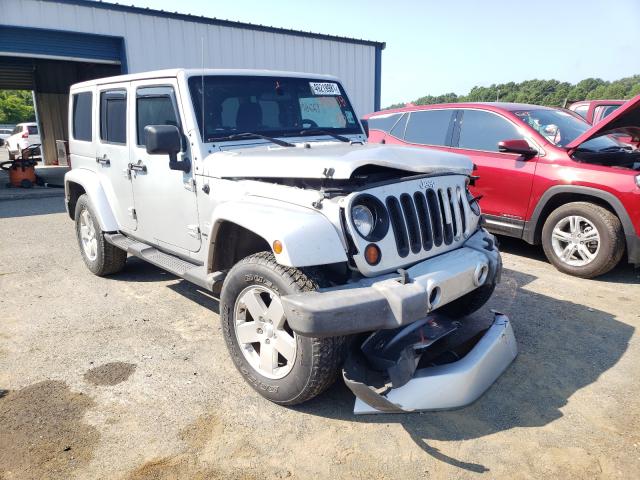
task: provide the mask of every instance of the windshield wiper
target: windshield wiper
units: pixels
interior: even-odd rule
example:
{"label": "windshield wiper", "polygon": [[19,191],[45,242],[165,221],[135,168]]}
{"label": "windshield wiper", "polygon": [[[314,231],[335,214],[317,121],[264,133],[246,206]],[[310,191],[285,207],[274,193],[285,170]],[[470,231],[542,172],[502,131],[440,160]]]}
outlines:
{"label": "windshield wiper", "polygon": [[214,137],[208,138],[208,141],[224,141],[228,140],[249,139],[258,138],[262,139],[267,140],[277,145],[285,147],[295,147],[295,145],[291,143],[261,134],[250,132],[245,132],[221,137]]}
{"label": "windshield wiper", "polygon": [[350,142],[350,139],[344,136],[322,129],[303,129],[298,132],[301,136],[318,134],[321,135],[327,135],[332,137],[342,142]]}

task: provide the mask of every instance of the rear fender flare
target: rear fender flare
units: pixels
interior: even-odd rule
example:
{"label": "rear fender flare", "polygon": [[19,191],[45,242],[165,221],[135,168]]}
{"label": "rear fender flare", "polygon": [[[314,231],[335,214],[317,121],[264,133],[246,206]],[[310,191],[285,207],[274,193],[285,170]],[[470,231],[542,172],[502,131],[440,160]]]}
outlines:
{"label": "rear fender flare", "polygon": [[[80,185],[84,190],[88,198],[98,222],[103,232],[114,232],[120,230],[103,188],[95,172],[84,169],[73,169],[66,173],[64,181],[65,189],[65,196],[67,207],[68,208],[70,197],[70,184],[74,183]],[[70,211],[69,213],[73,218],[74,212]]]}

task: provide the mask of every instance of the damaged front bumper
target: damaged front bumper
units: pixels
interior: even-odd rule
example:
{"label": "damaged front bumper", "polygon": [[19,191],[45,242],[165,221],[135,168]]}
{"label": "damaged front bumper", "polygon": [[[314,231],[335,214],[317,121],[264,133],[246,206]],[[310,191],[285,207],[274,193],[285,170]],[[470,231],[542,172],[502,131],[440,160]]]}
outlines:
{"label": "damaged front bumper", "polygon": [[282,297],[282,303],[289,326],[300,335],[318,337],[334,336],[396,328],[424,318],[432,311],[486,284],[497,283],[502,269],[500,256],[495,243],[495,238],[485,230],[480,229],[466,241],[462,247],[423,261],[397,274],[391,274],[373,278],[367,278],[347,285]]}
{"label": "damaged front bumper", "polygon": [[460,408],[473,402],[483,394],[507,368],[517,355],[517,345],[509,319],[503,314],[495,313],[493,324],[483,332],[435,356],[429,356],[430,351],[456,330],[460,324],[445,318],[429,318],[410,326],[397,329],[392,332],[377,332],[371,335],[360,348],[352,351],[343,369],[344,381],[356,396],[354,414],[393,413]]}

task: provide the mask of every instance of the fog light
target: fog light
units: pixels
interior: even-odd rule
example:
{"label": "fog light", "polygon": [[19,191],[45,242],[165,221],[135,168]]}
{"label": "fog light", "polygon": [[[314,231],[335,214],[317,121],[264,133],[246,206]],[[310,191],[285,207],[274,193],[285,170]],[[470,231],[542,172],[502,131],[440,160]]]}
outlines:
{"label": "fog light", "polygon": [[369,244],[365,249],[365,259],[369,265],[376,265],[380,262],[381,256],[381,252],[377,245],[373,244]]}
{"label": "fog light", "polygon": [[278,254],[282,253],[283,249],[282,241],[276,240],[273,242],[273,251],[277,254]]}

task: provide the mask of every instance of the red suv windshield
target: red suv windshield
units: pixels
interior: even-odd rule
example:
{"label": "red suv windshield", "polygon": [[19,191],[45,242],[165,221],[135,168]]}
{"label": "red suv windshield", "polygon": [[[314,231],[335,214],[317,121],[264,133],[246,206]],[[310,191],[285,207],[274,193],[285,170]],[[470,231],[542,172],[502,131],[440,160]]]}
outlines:
{"label": "red suv windshield", "polygon": [[[512,112],[518,117],[552,143],[558,146],[563,147],[571,142],[580,135],[590,129],[591,125],[562,110],[540,109],[533,109],[531,110],[522,110]],[[598,151],[613,147],[620,147],[621,145],[609,136],[601,136],[588,141],[581,145],[581,149],[585,150]]]}

